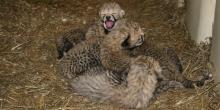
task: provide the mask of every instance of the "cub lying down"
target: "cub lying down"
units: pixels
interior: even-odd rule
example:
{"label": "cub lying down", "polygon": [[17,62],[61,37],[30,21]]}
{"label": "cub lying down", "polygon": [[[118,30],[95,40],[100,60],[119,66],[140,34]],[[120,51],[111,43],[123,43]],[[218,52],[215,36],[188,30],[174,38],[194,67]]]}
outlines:
{"label": "cub lying down", "polygon": [[129,68],[130,70],[127,74],[127,75],[122,77],[122,81],[119,85],[118,81],[121,79],[117,79],[117,74],[121,74],[119,73],[116,74],[101,67],[96,67],[92,68],[85,72],[85,75],[79,76],[78,78],[74,79],[71,81],[71,85],[74,91],[80,95],[82,95],[94,100],[110,102],[121,105],[125,107],[132,108],[144,108],[148,106],[150,101],[153,97],[157,84],[157,77],[159,73],[160,75],[161,69],[159,63],[152,58],[150,57],[141,56],[139,57],[134,59],[131,63]]}

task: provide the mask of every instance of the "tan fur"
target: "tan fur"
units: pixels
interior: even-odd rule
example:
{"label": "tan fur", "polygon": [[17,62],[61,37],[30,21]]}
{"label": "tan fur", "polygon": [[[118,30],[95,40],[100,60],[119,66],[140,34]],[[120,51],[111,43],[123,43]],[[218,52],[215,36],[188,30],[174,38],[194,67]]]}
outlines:
{"label": "tan fur", "polygon": [[[134,48],[139,46],[143,43],[144,39],[144,34],[139,24],[131,21],[129,22],[128,20],[128,22],[123,25],[125,25],[124,27],[117,30],[106,36],[102,43],[101,48],[101,56],[100,54],[102,65],[106,68],[113,71],[120,72],[124,71],[128,69],[129,69],[130,60],[132,59],[127,52],[130,50],[128,49]],[[123,45],[124,44],[126,45]]]}
{"label": "tan fur", "polygon": [[86,96],[92,99],[100,101],[109,101],[120,105],[123,106],[131,108],[146,108],[149,104],[149,102],[153,96],[153,94],[155,90],[157,82],[157,74],[160,74],[161,70],[159,63],[152,58],[150,57],[139,56],[131,62],[130,70],[128,73],[127,77],[125,77],[125,82],[119,85],[117,84],[113,84],[116,82],[111,82],[115,79],[114,75],[115,74],[110,71],[105,70],[102,68],[93,68],[87,71],[85,75],[79,76],[79,78],[72,80],[71,84],[75,92],[81,95]]}
{"label": "tan fur", "polygon": [[100,19],[104,18],[103,17],[103,16],[108,15],[112,15],[113,14],[116,19],[122,19],[124,17],[125,13],[125,11],[121,8],[119,4],[115,2],[107,2],[109,3],[104,3],[100,9],[99,14]]}

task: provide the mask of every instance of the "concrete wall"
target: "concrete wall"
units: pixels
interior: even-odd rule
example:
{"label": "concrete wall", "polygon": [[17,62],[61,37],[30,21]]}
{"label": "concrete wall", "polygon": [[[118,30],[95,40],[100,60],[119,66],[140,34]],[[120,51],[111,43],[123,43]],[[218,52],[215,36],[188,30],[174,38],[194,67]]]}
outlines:
{"label": "concrete wall", "polygon": [[[211,59],[214,64],[216,69],[216,73],[213,75],[215,75],[214,77],[217,82],[220,82],[220,1],[218,0],[216,2],[215,22],[214,23],[213,38],[212,50],[211,55]],[[220,93],[220,88],[218,85],[218,87]]]}
{"label": "concrete wall", "polygon": [[213,26],[215,10],[215,6],[216,0],[187,0],[187,24],[188,28],[193,40],[197,41],[198,42],[204,41],[207,37],[211,37],[212,36]]}

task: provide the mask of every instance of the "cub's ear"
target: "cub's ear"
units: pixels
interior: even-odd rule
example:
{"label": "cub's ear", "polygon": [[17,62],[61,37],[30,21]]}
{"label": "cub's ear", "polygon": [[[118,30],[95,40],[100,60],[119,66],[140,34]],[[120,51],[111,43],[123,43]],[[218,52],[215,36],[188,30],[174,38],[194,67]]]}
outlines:
{"label": "cub's ear", "polygon": [[123,18],[125,16],[125,12],[126,11],[122,10],[120,12],[120,18]]}
{"label": "cub's ear", "polygon": [[124,41],[122,41],[121,46],[124,48],[129,48],[130,45],[129,41],[130,37],[130,34],[128,34],[128,35]]}

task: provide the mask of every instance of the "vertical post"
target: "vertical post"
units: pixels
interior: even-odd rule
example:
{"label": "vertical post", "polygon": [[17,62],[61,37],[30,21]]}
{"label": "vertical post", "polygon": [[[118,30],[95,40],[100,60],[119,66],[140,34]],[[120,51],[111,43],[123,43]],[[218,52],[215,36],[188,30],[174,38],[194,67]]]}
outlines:
{"label": "vertical post", "polygon": [[[213,41],[211,53],[211,60],[214,64],[216,70],[216,74],[215,72],[214,77],[216,82],[220,82],[220,1],[218,0],[216,2],[215,20],[214,24],[213,37]],[[218,89],[220,93],[220,88],[218,85]]]}
{"label": "vertical post", "polygon": [[213,25],[215,12],[215,8],[216,0],[187,0],[187,24],[188,28],[193,40],[194,40],[199,43],[199,42],[203,41],[208,37],[212,37]]}

